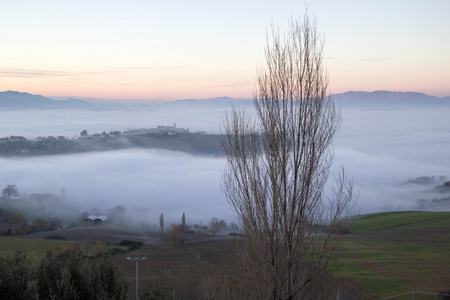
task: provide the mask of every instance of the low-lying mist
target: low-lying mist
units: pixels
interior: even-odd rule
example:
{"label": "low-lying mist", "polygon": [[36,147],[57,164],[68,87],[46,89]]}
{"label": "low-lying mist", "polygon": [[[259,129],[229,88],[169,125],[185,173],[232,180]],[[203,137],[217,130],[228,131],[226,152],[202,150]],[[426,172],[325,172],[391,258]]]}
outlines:
{"label": "low-lying mist", "polygon": [[418,177],[445,176],[449,175],[450,158],[447,153],[450,148],[450,135],[448,117],[448,109],[437,110],[379,111],[342,110],[343,124],[341,130],[335,139],[336,151],[336,164],[342,164],[353,178],[355,187],[360,193],[359,203],[362,213],[390,210],[414,210],[419,208],[416,199],[429,199],[444,198],[450,196],[450,194],[433,192],[434,182],[427,185],[412,182],[405,184],[409,179],[414,179]]}
{"label": "low-lying mist", "polygon": [[64,195],[64,207],[68,207],[66,212],[60,211],[61,215],[76,211],[78,218],[82,212],[95,210],[102,211],[120,205],[126,207],[128,223],[135,224],[139,223],[158,224],[160,214],[164,213],[166,224],[173,222],[180,223],[182,213],[185,212],[187,222],[192,224],[202,222],[206,225],[211,217],[217,217],[232,221],[234,218],[219,187],[219,178],[225,163],[225,159],[192,156],[184,153],[159,150],[132,150],[110,151],[81,154],[23,158],[17,159],[0,159],[2,170],[0,182],[16,184],[18,189],[23,193]]}
{"label": "low-lying mist", "polygon": [[[161,150],[130,149],[117,151],[94,152],[70,155],[0,158],[0,189],[9,184],[15,184],[22,193],[30,194],[39,193],[60,195],[64,191],[64,208],[59,208],[59,213],[77,214],[97,208],[103,211],[121,204],[126,208],[129,221],[135,223],[159,224],[159,214],[164,213],[166,224],[180,223],[183,211],[189,224],[207,224],[213,216],[230,222],[235,221],[235,214],[230,208],[220,188],[221,173],[225,165],[224,157],[206,157]],[[335,167],[344,166],[354,181],[355,190],[359,192],[359,205],[361,213],[367,213],[390,210],[430,209],[437,210],[448,209],[448,205],[423,205],[423,201],[431,203],[433,199],[444,199],[450,196],[447,189],[436,190],[435,186],[446,183],[433,181],[427,185],[414,180],[419,177],[444,176],[449,177],[450,155],[450,134],[448,118],[449,108],[420,111],[342,109],[343,124],[335,140]],[[210,133],[219,133],[226,109],[167,109],[163,110],[90,112],[86,111],[40,111],[0,112],[1,125],[0,136],[20,135],[30,138],[52,135],[62,135],[71,138],[85,129],[90,133],[116,130],[123,131],[129,128],[148,128],[176,123],[178,127],[189,128],[190,132],[203,131]]]}

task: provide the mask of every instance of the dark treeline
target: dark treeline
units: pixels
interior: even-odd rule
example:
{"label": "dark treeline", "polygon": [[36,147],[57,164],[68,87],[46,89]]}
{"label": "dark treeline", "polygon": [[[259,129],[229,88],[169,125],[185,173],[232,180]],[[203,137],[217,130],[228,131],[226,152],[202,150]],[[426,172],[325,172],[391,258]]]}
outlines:
{"label": "dark treeline", "polygon": [[105,255],[97,258],[87,257],[79,247],[57,251],[48,251],[37,260],[30,258],[26,252],[19,251],[12,255],[0,256],[0,294],[3,299],[120,299],[126,299],[128,285],[125,280],[121,277],[109,256]]}
{"label": "dark treeline", "polygon": [[215,134],[187,133],[185,134],[165,135],[154,135],[150,134],[142,135],[126,135],[115,138],[100,138],[60,139],[47,139],[40,141],[23,139],[18,141],[0,143],[0,156],[24,156],[47,155],[79,153],[97,151],[104,151],[117,150],[131,148],[153,148],[184,152],[196,155],[205,155],[220,156],[224,155],[223,148],[221,144],[221,136]]}

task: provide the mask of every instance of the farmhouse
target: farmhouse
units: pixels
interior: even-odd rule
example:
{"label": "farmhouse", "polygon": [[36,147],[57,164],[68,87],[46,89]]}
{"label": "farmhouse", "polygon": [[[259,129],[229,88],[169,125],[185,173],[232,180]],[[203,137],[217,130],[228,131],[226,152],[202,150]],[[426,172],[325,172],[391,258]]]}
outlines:
{"label": "farmhouse", "polygon": [[94,215],[90,215],[84,219],[83,224],[85,226],[94,226],[103,225],[108,223],[108,217],[104,215],[98,216]]}
{"label": "farmhouse", "polygon": [[12,142],[17,142],[26,141],[26,138],[21,136],[10,136],[9,141]]}

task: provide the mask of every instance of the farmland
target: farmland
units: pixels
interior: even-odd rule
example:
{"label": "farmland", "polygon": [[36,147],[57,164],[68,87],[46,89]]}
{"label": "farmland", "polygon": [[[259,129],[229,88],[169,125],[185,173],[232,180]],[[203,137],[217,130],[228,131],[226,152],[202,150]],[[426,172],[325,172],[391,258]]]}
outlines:
{"label": "farmland", "polygon": [[348,278],[361,286],[370,293],[378,297],[385,297],[414,290],[433,292],[446,291],[450,290],[450,212],[396,212],[367,215],[359,217],[355,224],[354,232],[346,237],[346,247],[343,253],[343,260],[340,266],[336,268],[335,273],[340,276]]}
{"label": "farmland", "polygon": [[[449,290],[450,274],[450,212],[397,212],[366,215],[361,216],[356,220],[353,233],[341,236],[344,240],[345,247],[341,254],[343,259],[329,270],[338,277],[327,278],[324,282],[333,291],[339,285],[348,299],[368,299],[386,297],[415,290],[433,292],[445,291]],[[234,255],[239,241],[237,237],[207,234],[189,234],[185,246],[174,246],[170,244],[168,234],[139,232],[124,228],[112,228],[108,227],[88,228],[80,227],[33,234],[22,237],[0,237],[0,250],[2,255],[12,253],[20,248],[37,257],[47,249],[71,247],[75,244],[80,245],[92,253],[117,244],[119,240],[128,239],[144,242],[144,246],[134,251],[116,254],[112,259],[122,275],[129,284],[129,298],[135,297],[135,263],[128,261],[125,257],[147,257],[147,260],[139,263],[139,288],[141,295],[158,293],[171,298],[174,292],[178,297],[204,298],[208,297],[225,298],[229,295],[233,299],[239,298],[235,288],[239,270]],[[67,241],[45,239],[49,234],[66,237]],[[419,299],[437,299],[422,294]],[[397,299],[411,299],[411,295],[406,297]]]}

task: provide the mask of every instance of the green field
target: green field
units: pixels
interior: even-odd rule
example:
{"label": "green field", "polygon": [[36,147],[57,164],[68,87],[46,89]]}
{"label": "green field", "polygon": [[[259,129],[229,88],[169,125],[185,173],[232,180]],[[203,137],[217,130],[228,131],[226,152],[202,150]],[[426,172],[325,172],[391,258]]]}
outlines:
{"label": "green field", "polygon": [[[363,215],[356,220],[353,233],[345,237],[345,248],[343,252],[343,259],[340,265],[335,271],[337,275],[351,279],[373,295],[377,297],[386,297],[414,290],[430,292],[438,292],[450,289],[450,212],[414,212],[394,212]],[[422,295],[420,299],[429,299]]]}
{"label": "green field", "polygon": [[106,243],[98,242],[93,243],[91,242],[82,242],[50,239],[32,238],[11,237],[5,236],[0,236],[0,256],[8,256],[13,254],[18,251],[22,251],[26,252],[27,256],[34,259],[38,259],[48,250],[56,250],[76,247],[80,247],[87,256],[94,256],[102,252],[115,250],[113,252],[119,253],[128,252],[129,248],[125,246],[113,245],[107,245]]}
{"label": "green field", "polygon": [[62,240],[40,239],[33,239],[13,237],[4,236],[0,236],[0,255],[10,255],[14,253],[19,250],[26,251],[27,255],[34,257],[42,255],[46,250],[53,249],[63,248],[68,247],[72,247],[76,245],[81,243],[69,241]]}
{"label": "green field", "polygon": [[358,233],[378,230],[392,228],[396,228],[408,226],[412,226],[416,228],[431,227],[438,227],[442,225],[441,221],[448,225],[450,218],[450,212],[435,212],[413,211],[405,211],[403,212],[392,212],[369,214],[360,216],[355,223],[353,230],[353,232]]}
{"label": "green field", "polygon": [[[341,278],[351,280],[376,298],[388,297],[409,292],[413,290],[431,292],[449,291],[450,287],[450,212],[395,212],[363,215],[358,218],[355,224],[353,233],[341,236],[344,240],[344,248],[342,252],[342,260],[332,268],[332,272]],[[140,285],[144,289],[151,287],[160,278],[160,284],[171,289],[190,289],[203,290],[208,283],[204,280],[213,277],[220,281],[224,274],[233,275],[237,270],[234,263],[235,240],[206,235],[193,235],[186,247],[173,247],[168,243],[152,246],[147,241],[147,246],[131,252],[115,255],[113,260],[130,285],[129,296],[134,298],[135,265],[126,260],[127,256],[145,256],[149,259],[140,265]],[[50,249],[79,246],[93,254],[103,247],[119,247],[95,243],[115,234],[119,235],[115,240],[124,240],[124,233],[112,228],[94,228],[86,233],[86,228],[79,228],[79,242],[33,238],[0,237],[0,255],[9,255],[20,249],[26,250],[28,254],[36,257]],[[73,238],[73,233],[76,229],[65,229],[51,233],[62,235],[69,239]],[[419,295],[414,299],[441,299],[431,296]],[[352,290],[339,283],[344,293],[354,294]],[[223,281],[223,292],[232,283]],[[413,299],[410,295],[393,299]],[[87,235],[98,232],[98,236]],[[110,239],[110,245],[117,244]],[[334,287],[336,283],[328,283]],[[84,241],[90,236],[89,242]]]}

